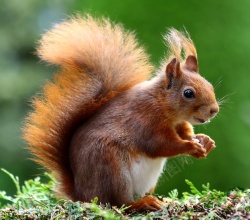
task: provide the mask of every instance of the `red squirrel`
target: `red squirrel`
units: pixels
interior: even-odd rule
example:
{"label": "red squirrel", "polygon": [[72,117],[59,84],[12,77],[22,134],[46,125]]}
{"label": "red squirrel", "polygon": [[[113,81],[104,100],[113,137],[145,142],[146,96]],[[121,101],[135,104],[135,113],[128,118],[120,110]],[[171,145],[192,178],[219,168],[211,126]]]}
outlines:
{"label": "red squirrel", "polygon": [[33,101],[33,110],[29,115],[25,124],[23,135],[29,146],[28,148],[35,156],[35,160],[54,174],[58,182],[58,191],[61,195],[74,201],[90,202],[93,198],[98,197],[99,203],[120,206],[124,204],[132,209],[161,209],[162,202],[146,193],[153,192],[163,168],[166,158],[184,154],[203,159],[215,147],[215,143],[209,136],[202,134],[195,135],[192,125],[208,123],[216,114],[219,110],[214,91],[213,86],[199,74],[197,56],[195,47],[188,34],[184,34],[174,29],[170,29],[164,37],[169,48],[169,55],[163,60],[159,69],[155,71],[144,48],[139,45],[133,33],[124,29],[122,25],[113,23],[106,18],[96,19],[88,15],[82,16],[78,15],[58,24],[54,28],[43,35],[39,43],[37,53],[42,60],[57,65],[59,69],[52,82],[47,82],[43,89],[43,93],[36,96]]}

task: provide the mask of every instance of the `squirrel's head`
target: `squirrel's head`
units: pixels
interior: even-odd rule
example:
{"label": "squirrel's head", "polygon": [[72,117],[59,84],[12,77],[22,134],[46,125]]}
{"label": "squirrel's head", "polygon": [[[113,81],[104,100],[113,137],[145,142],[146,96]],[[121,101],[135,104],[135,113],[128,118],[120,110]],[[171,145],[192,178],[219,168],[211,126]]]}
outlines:
{"label": "squirrel's head", "polygon": [[175,112],[181,112],[178,116],[179,120],[184,120],[189,122],[192,124],[200,124],[208,122],[216,115],[219,110],[215,95],[213,86],[198,73],[198,65],[196,57],[191,55],[187,57],[187,58],[183,66],[180,65],[176,58],[173,58],[166,67],[165,73],[167,78],[166,83],[166,96],[173,101],[173,106],[179,110]]}
{"label": "squirrel's head", "polygon": [[[162,88],[165,87],[164,98],[171,100],[171,106],[170,106],[177,115],[178,119],[187,121],[193,124],[202,124],[208,122],[216,115],[219,110],[219,107],[215,95],[213,86],[199,74],[198,62],[197,57],[196,50],[190,38],[185,36],[176,30],[172,29],[166,37],[168,43],[172,53],[172,58],[166,63],[164,63],[164,67],[162,73],[164,72],[164,84]],[[184,59],[180,58],[184,51]]]}

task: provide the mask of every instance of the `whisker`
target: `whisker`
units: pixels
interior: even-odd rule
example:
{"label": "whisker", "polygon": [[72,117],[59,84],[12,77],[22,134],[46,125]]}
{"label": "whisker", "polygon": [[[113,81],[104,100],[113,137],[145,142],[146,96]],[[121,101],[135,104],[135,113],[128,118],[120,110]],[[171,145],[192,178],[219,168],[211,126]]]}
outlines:
{"label": "whisker", "polygon": [[219,79],[215,82],[214,87],[216,89],[220,86],[221,86],[222,81],[223,83],[222,77],[223,76],[219,77]]}
{"label": "whisker", "polygon": [[234,92],[229,94],[228,94],[221,98],[220,98],[217,102],[220,107],[222,104],[228,103],[229,97],[230,96],[236,93]]}
{"label": "whisker", "polygon": [[221,114],[220,111],[216,117],[220,118],[223,117],[223,114]]}

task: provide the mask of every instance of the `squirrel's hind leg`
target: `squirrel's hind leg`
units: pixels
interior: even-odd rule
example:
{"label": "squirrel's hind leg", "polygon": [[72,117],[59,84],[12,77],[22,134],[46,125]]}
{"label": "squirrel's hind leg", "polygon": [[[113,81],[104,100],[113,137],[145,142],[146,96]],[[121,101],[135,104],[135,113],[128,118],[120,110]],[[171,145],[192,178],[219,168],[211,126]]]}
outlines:
{"label": "squirrel's hind leg", "polygon": [[92,137],[90,133],[91,129],[86,129],[83,126],[74,137],[71,148],[70,157],[71,166],[74,178],[74,201],[90,202],[96,197],[98,198],[98,202],[104,205],[108,203],[112,205],[119,206],[126,204],[130,201],[133,201],[133,195],[132,180],[129,169],[129,159],[125,152],[123,151],[108,139],[106,139],[106,143],[102,140],[100,138]]}
{"label": "squirrel's hind leg", "polygon": [[126,205],[131,206],[126,210],[129,211],[156,211],[162,209],[163,206],[166,205],[165,203],[154,197],[150,195],[146,195],[137,201]]}

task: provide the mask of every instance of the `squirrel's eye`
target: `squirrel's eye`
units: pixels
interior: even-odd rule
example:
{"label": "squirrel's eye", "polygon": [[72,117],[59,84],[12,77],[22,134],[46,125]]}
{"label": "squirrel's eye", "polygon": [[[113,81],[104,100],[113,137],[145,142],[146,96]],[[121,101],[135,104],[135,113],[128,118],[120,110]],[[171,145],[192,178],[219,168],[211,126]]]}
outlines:
{"label": "squirrel's eye", "polygon": [[184,90],[183,94],[186,98],[191,99],[191,98],[195,98],[194,92],[190,89],[185,89],[187,90]]}

